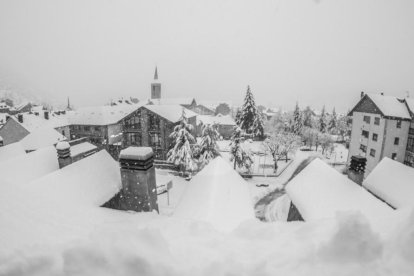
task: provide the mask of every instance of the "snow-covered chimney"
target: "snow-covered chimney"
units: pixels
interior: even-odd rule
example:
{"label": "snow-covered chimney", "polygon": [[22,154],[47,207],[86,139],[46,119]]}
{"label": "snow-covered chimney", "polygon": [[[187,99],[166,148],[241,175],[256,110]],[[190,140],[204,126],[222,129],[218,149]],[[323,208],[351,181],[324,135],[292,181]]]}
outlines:
{"label": "snow-covered chimney", "polygon": [[362,185],[363,180],[366,166],[367,159],[365,157],[361,156],[351,156],[350,166],[348,170],[348,178],[360,185]]}
{"label": "snow-covered chimney", "polygon": [[23,114],[18,114],[18,121],[19,123],[23,123]]}
{"label": "snow-covered chimney", "polygon": [[150,212],[154,210],[158,211],[155,169],[153,165],[154,159],[152,148],[148,147],[129,147],[129,148],[122,150],[119,157],[122,185],[122,198],[119,204],[120,209],[127,210],[131,210],[139,212]]}
{"label": "snow-covered chimney", "polygon": [[0,146],[1,148],[4,144],[4,141],[2,137],[0,135]]}
{"label": "snow-covered chimney", "polygon": [[68,142],[64,141],[61,141],[56,144],[56,148],[58,157],[59,168],[62,169],[62,168],[71,164],[72,164],[72,159],[70,151],[70,145]]}
{"label": "snow-covered chimney", "polygon": [[49,120],[49,111],[44,111],[44,118],[47,120]]}
{"label": "snow-covered chimney", "polygon": [[362,99],[364,97],[364,93],[365,92],[361,91],[360,96]]}

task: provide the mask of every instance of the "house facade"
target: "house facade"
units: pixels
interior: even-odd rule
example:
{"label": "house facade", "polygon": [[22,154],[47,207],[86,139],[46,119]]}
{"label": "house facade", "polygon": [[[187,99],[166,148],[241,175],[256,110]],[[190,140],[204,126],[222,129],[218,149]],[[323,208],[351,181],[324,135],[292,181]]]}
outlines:
{"label": "house facade", "polygon": [[[166,160],[168,151],[171,147],[173,140],[168,136],[173,132],[174,127],[180,123],[183,107],[176,105],[147,105],[141,107],[137,110],[122,120],[122,130],[123,136],[122,143],[122,147],[126,148],[130,146],[140,146],[151,147],[153,150],[155,159]],[[196,125],[196,114],[186,109],[186,115],[188,119],[188,123],[193,125],[194,130]]]}
{"label": "house facade", "polygon": [[358,155],[367,158],[366,175],[368,175],[374,168],[385,156],[402,163],[405,163],[409,135],[411,123],[411,116],[408,110],[404,99],[398,99],[394,97],[375,94],[364,94],[358,103],[349,114],[352,118],[352,125],[350,145],[349,149],[348,162],[350,161],[351,156]]}

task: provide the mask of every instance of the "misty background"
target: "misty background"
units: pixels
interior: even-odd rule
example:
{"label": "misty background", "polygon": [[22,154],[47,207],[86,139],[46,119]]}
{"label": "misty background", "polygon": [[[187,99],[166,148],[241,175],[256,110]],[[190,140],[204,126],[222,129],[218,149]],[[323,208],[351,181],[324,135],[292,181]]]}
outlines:
{"label": "misty background", "polygon": [[155,66],[158,66],[163,97],[194,97],[198,100],[227,100],[237,104],[242,102],[248,83],[258,103],[292,110],[297,100],[302,108],[307,105],[320,109],[324,103],[329,111],[334,105],[339,112],[344,112],[358,100],[360,90],[404,97],[409,90],[414,98],[414,1],[410,0],[283,0],[263,0],[259,1],[223,0],[196,1],[184,0],[165,1],[99,0],[67,1],[51,0],[0,0],[0,87],[32,94],[55,103],[65,103],[68,96],[76,106],[104,104],[111,99],[131,96],[141,99],[150,98],[150,88]]}

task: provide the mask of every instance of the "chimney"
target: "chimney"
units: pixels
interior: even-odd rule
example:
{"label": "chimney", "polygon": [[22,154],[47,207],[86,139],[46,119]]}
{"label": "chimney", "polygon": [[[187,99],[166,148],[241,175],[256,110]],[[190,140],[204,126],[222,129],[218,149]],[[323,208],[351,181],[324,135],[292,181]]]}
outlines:
{"label": "chimney", "polygon": [[44,111],[44,118],[47,120],[49,120],[49,112],[48,111]]}
{"label": "chimney", "polygon": [[0,135],[0,147],[4,146],[4,141],[2,137]]}
{"label": "chimney", "polygon": [[367,160],[365,157],[356,155],[358,156],[352,156],[351,159],[350,166],[348,170],[348,178],[359,185],[362,185]]}
{"label": "chimney", "polygon": [[382,95],[380,96],[384,96],[384,93],[383,92],[379,93]]}
{"label": "chimney", "polygon": [[10,116],[7,114],[5,117],[7,122],[9,120]]}
{"label": "chimney", "polygon": [[156,184],[155,168],[153,165],[154,155],[151,147],[130,147],[129,148],[122,150],[119,157],[122,184],[121,197],[119,204],[119,209],[124,210],[131,210],[139,212],[151,212],[154,210],[158,211]]}
{"label": "chimney", "polygon": [[362,99],[364,97],[364,93],[365,92],[361,91],[360,96]]}
{"label": "chimney", "polygon": [[72,163],[72,159],[70,151],[70,144],[66,141],[61,141],[56,144],[57,153],[58,157],[59,168],[61,169],[71,164]]}
{"label": "chimney", "polygon": [[23,114],[18,114],[18,121],[19,123],[23,123]]}

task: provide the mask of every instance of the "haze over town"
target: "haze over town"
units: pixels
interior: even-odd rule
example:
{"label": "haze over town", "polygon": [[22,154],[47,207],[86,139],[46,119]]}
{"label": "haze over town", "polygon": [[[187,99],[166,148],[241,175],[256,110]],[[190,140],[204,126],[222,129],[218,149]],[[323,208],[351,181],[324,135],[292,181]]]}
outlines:
{"label": "haze over town", "polygon": [[64,103],[69,96],[75,106],[96,105],[105,103],[112,98],[133,96],[139,98],[147,97],[148,83],[152,80],[154,67],[158,65],[166,97],[196,97],[202,100],[213,100],[217,98],[241,104],[247,84],[251,86],[259,103],[291,110],[297,100],[303,106],[309,105],[320,109],[324,103],[329,111],[335,106],[339,112],[346,112],[356,101],[360,91],[372,92],[404,97],[407,90],[414,94],[414,32],[413,1],[405,0],[389,1],[385,0],[295,1],[268,0],[260,1],[221,0],[205,1],[103,1],[93,0],[83,1],[25,0],[13,1],[1,0],[0,5],[0,87],[29,92],[55,103]]}

